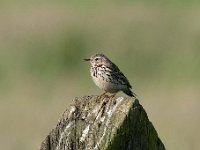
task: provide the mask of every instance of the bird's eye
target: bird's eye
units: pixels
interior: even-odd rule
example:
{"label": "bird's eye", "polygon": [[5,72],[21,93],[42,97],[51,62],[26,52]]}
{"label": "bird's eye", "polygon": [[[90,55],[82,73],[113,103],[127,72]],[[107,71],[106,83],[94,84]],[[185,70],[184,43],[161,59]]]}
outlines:
{"label": "bird's eye", "polygon": [[98,61],[99,59],[100,58],[95,58],[95,61]]}

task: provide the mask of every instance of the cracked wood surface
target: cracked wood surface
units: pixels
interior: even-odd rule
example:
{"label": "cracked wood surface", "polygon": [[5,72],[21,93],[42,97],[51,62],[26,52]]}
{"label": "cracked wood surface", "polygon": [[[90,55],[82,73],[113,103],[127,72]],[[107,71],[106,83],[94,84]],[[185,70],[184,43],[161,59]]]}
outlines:
{"label": "cracked wood surface", "polygon": [[83,97],[78,97],[74,99],[74,104],[70,108],[65,111],[59,120],[56,127],[52,130],[42,143],[39,149],[42,150],[105,150],[103,149],[114,150],[165,150],[165,148],[152,124],[149,120],[147,115],[144,109],[139,103],[139,101],[129,97],[121,97],[113,98],[112,101],[107,98],[101,98],[98,103],[96,100],[98,98],[95,96],[85,96]]}

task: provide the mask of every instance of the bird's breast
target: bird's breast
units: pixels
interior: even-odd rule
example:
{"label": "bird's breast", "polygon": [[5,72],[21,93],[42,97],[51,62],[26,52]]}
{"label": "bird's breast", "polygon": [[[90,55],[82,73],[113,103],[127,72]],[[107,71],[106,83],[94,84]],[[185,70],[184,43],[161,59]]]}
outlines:
{"label": "bird's breast", "polygon": [[102,67],[91,67],[91,70],[90,70],[92,78],[95,84],[101,89],[108,92],[113,93],[119,90],[118,88],[119,88],[117,84],[115,82],[114,83],[110,77],[108,72],[105,71],[107,70]]}

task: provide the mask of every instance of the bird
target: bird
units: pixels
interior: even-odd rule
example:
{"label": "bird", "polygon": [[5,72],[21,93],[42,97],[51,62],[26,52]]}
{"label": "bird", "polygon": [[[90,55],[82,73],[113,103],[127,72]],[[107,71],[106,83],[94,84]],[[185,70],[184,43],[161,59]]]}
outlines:
{"label": "bird", "polygon": [[90,62],[91,67],[90,68],[90,73],[92,78],[94,82],[100,89],[104,91],[105,92],[98,97],[100,97],[105,96],[107,92],[108,93],[113,94],[109,97],[115,97],[116,94],[120,91],[124,92],[127,95],[131,97],[135,97],[136,99],[136,95],[132,90],[131,91],[132,87],[128,80],[125,76],[120,70],[117,65],[116,65],[105,55],[101,53],[96,53],[98,54],[93,55],[89,58],[83,60]]}

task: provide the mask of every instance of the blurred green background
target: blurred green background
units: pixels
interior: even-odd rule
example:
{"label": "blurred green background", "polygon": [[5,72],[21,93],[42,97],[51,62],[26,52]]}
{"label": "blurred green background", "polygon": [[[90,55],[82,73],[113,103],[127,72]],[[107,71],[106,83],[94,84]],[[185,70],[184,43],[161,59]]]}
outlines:
{"label": "blurred green background", "polygon": [[[89,75],[89,65],[82,60],[98,52],[104,53],[114,61],[125,74],[134,88],[135,93],[139,94],[140,103],[144,106],[160,137],[167,149],[174,150],[195,150],[200,149],[200,144],[199,140],[200,134],[199,130],[200,122],[200,77],[200,2],[196,0],[173,0],[149,1],[145,0],[137,1],[76,1],[36,1],[30,0],[6,1],[0,0],[0,112],[0,143],[1,149],[8,150],[33,150],[37,149],[44,138],[55,125],[62,112],[72,103],[72,99],[76,96],[99,94],[103,92],[95,86]],[[124,95],[120,92],[117,96]]]}

